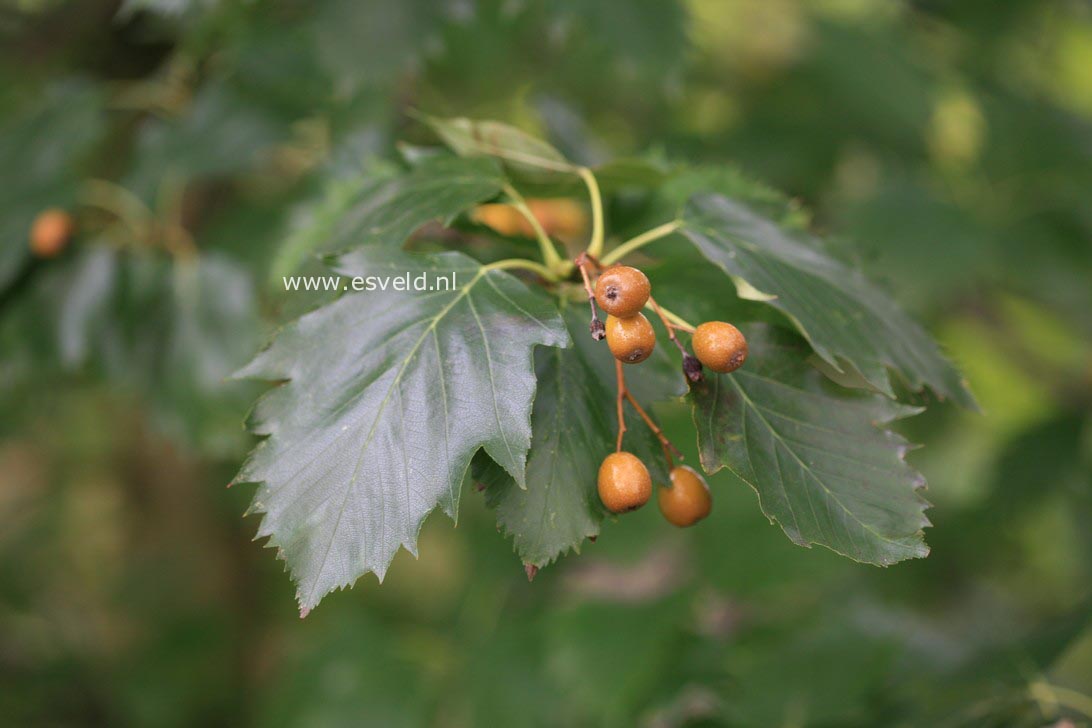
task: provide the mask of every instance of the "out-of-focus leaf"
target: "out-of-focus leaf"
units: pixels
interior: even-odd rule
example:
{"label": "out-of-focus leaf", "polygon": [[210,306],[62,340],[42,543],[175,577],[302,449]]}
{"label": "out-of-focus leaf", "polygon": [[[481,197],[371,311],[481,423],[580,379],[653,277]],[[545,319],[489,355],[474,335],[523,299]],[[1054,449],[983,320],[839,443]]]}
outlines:
{"label": "out-of-focus leaf", "polygon": [[605,61],[615,65],[611,70],[624,78],[639,78],[647,83],[647,79],[660,77],[679,67],[684,59],[688,48],[687,14],[684,3],[677,0],[559,0],[550,4],[552,11],[565,21],[583,27],[595,46],[609,52]]}
{"label": "out-of-focus leaf", "polygon": [[803,361],[806,351],[789,335],[757,326],[746,329],[751,352],[744,367],[729,375],[707,372],[704,381],[691,386],[690,395],[702,466],[711,473],[725,466],[755,489],[764,513],[799,545],[819,544],[855,560],[884,566],[929,554],[921,530],[929,524],[924,512],[928,505],[918,492],[925,480],[902,459],[909,447],[901,437],[880,427],[887,422],[919,411],[879,396],[834,389]]}
{"label": "out-of-focus leaf", "polygon": [[[512,539],[522,562],[543,567],[570,550],[578,552],[584,539],[598,534],[604,512],[597,493],[597,472],[604,457],[614,450],[617,427],[615,411],[616,384],[612,359],[603,342],[595,342],[588,334],[586,310],[568,307],[564,315],[575,345],[568,349],[540,349],[536,355],[538,386],[532,417],[532,443],[527,464],[527,486],[523,489],[495,463],[485,463],[477,475],[487,486],[486,495],[489,506],[496,509],[498,524]],[[627,370],[627,384],[645,404],[682,394],[684,377],[660,346],[654,358]],[[626,404],[628,428],[623,447],[643,459],[653,475],[654,482],[666,484],[668,476],[659,443],[632,408]]]}
{"label": "out-of-focus leaf", "polygon": [[740,296],[768,303],[790,317],[819,356],[839,370],[855,369],[870,383],[888,395],[895,396],[887,369],[895,369],[915,392],[927,386],[938,395],[973,409],[975,402],[958,372],[942,355],[931,337],[892,301],[856,271],[845,266],[756,213],[746,205],[718,195],[696,195],[685,207],[682,230],[706,257],[733,278]]}
{"label": "out-of-focus leaf", "polygon": [[166,120],[149,119],[139,132],[133,152],[133,164],[126,179],[126,186],[143,195],[152,196],[166,176],[176,176],[183,179],[239,173],[253,168],[273,145],[288,138],[289,130],[286,120],[239,94],[225,83],[214,82],[204,85],[180,117]]}
{"label": "out-of-focus leaf", "polygon": [[595,725],[634,725],[640,709],[648,703],[662,675],[673,668],[677,660],[676,646],[690,614],[684,594],[674,594],[653,600],[642,600],[635,603],[585,602],[555,609],[550,615],[546,626],[548,658],[546,666],[547,674],[566,698],[559,714],[562,723],[571,724],[585,722]]}
{"label": "out-of-focus leaf", "polygon": [[19,360],[26,375],[59,369],[103,377],[119,390],[132,392],[149,402],[155,420],[165,432],[184,442],[200,444],[207,452],[234,452],[240,443],[239,409],[245,406],[250,387],[226,378],[252,355],[260,330],[254,287],[248,273],[232,260],[215,253],[177,262],[158,255],[128,253],[92,243],[57,269],[46,272],[39,286],[12,318],[1,342],[13,360]]}
{"label": "out-of-focus leaf", "polygon": [[688,166],[675,170],[665,181],[658,194],[671,205],[671,214],[677,214],[693,196],[701,194],[716,194],[742,201],[756,212],[787,227],[804,228],[808,222],[808,213],[782,193],[749,177],[738,168],[729,164]]}
{"label": "out-of-focus leaf", "polygon": [[292,634],[293,639],[285,645],[286,659],[279,661],[268,687],[258,702],[260,723],[267,726],[352,725],[380,728],[410,728],[424,724],[428,712],[427,693],[422,682],[421,665],[414,662],[398,639],[403,636],[372,614],[355,609],[335,614],[310,630]]}
{"label": "out-of-focus leaf", "polygon": [[447,225],[458,214],[477,203],[497,195],[505,182],[495,161],[481,158],[467,159],[444,155],[428,158],[405,174],[380,173],[371,179],[362,176],[336,180],[330,183],[322,199],[315,205],[300,211],[294,230],[284,242],[276,256],[272,272],[273,280],[279,282],[281,277],[293,273],[308,254],[344,250],[368,244],[376,244],[394,247],[401,246],[418,227],[435,220]]}
{"label": "out-of-focus leaf", "polygon": [[669,178],[670,170],[666,164],[650,159],[631,157],[610,160],[594,168],[594,172],[598,183],[605,191],[630,188],[657,188]]}
{"label": "out-of-focus leaf", "polygon": [[1087,636],[1092,605],[1086,600],[1074,608],[1056,616],[1047,623],[1002,636],[998,643],[985,646],[955,668],[927,674],[916,674],[902,687],[901,694],[913,723],[944,726],[948,728],[1038,726],[1043,724],[1044,708],[1052,712],[1054,717],[1081,717],[1080,705],[1067,700],[1056,703],[1041,701],[1041,697],[1052,694],[1049,684],[1050,668],[1078,641]]}
{"label": "out-of-focus leaf", "polygon": [[490,270],[459,253],[414,256],[374,245],[342,257],[336,265],[340,275],[404,274],[427,277],[431,285],[456,276],[452,290],[402,291],[392,289],[347,295],[289,326],[239,375],[287,382],[265,396],[254,409],[254,430],[268,437],[252,453],[236,481],[259,483],[252,510],[263,513],[259,534],[280,550],[297,582],[301,609],[305,615],[330,590],[348,585],[369,571],[381,577],[401,545],[414,552],[419,525],[437,505],[455,518],[460,486],[474,453],[481,447],[523,486],[531,435],[530,416],[535,387],[532,353],[534,345],[567,346],[569,337],[555,308],[502,270]]}
{"label": "out-of-focus leaf", "polygon": [[454,152],[463,156],[491,156],[502,160],[509,169],[534,180],[553,179],[558,172],[566,173],[575,171],[575,167],[552,145],[511,125],[491,120],[473,120],[465,118],[442,119],[431,117],[425,117],[426,122]]}
{"label": "out-of-focus leaf", "polygon": [[0,159],[4,160],[0,170],[0,291],[6,287],[29,257],[29,232],[35,216],[44,209],[51,207],[68,207],[74,202],[80,162],[84,160],[105,131],[104,100],[101,91],[86,82],[73,80],[49,87],[30,108],[0,123]]}
{"label": "out-of-focus leaf", "polygon": [[320,64],[334,80],[341,93],[353,93],[366,83],[388,85],[405,70],[413,66],[427,43],[435,41],[435,32],[443,18],[444,3],[425,0],[404,0],[397,2],[378,2],[360,3],[353,0],[333,0],[320,4],[314,20],[308,25]]}
{"label": "out-of-focus leaf", "polygon": [[822,726],[858,724],[863,716],[875,714],[874,700],[892,666],[895,650],[890,638],[868,632],[842,614],[823,614],[820,619],[784,622],[773,634],[765,630],[751,630],[739,637],[726,657],[729,680],[724,695],[724,713],[730,724],[747,725],[783,725],[787,723]]}

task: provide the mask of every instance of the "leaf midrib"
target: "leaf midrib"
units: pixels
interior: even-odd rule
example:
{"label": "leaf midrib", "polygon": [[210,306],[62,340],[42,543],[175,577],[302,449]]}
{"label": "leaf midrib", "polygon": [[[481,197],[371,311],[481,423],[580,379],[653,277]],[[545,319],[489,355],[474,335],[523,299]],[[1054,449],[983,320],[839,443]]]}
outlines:
{"label": "leaf midrib", "polygon": [[399,370],[388,389],[376,412],[372,425],[360,447],[358,457],[354,466],[353,474],[348,485],[342,502],[338,509],[338,515],[324,554],[318,566],[314,583],[305,600],[309,604],[315,596],[314,592],[320,580],[318,577],[323,573],[339,527],[349,497],[355,489],[364,455],[374,435],[384,411],[393,393],[397,388],[407,368],[427,336],[434,331],[440,320],[444,318],[456,304],[468,295],[470,291],[485,274],[485,268],[480,268],[475,275],[449,303],[434,316],[403,361]]}

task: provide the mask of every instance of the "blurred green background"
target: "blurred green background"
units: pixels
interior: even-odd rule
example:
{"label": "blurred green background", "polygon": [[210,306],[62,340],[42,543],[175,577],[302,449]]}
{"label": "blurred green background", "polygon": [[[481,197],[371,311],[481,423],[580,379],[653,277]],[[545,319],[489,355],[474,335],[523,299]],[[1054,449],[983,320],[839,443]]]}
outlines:
{"label": "blurred green background", "polygon": [[[3,0],[0,5],[0,714],[5,725],[570,726],[1090,725],[1092,709],[1092,8],[1087,2],[894,0],[441,0],[234,2],[211,0]],[[503,119],[544,136],[582,163],[630,153],[709,163],[730,162],[798,199],[842,256],[862,266],[933,330],[970,379],[984,416],[937,405],[900,428],[923,447],[909,458],[929,479],[931,557],[885,569],[859,565],[820,549],[796,548],[760,514],[753,491],[725,473],[710,479],[717,505],[709,521],[683,533],[666,526],[653,507],[606,526],[602,539],[528,580],[480,495],[467,487],[458,528],[435,514],[422,532],[419,561],[400,553],[381,588],[370,575],[300,621],[282,563],[255,541],[247,488],[225,489],[251,443],[240,425],[259,387],[223,382],[275,325],[303,308],[269,280],[274,251],[313,215],[323,191],[363,165],[391,163],[399,140],[430,141],[406,110]],[[187,284],[162,259],[109,278],[101,265],[30,261],[25,234],[37,210],[77,204],[174,229],[216,265],[223,287],[199,294],[200,311],[175,305]],[[696,461],[684,411],[665,406],[657,412]],[[93,243],[125,243],[117,226],[101,225]]]}

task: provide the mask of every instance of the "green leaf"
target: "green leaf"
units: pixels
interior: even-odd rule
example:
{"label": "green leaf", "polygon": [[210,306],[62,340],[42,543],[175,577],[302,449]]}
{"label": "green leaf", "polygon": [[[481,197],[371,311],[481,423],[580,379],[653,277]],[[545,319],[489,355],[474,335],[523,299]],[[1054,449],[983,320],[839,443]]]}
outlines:
{"label": "green leaf", "polygon": [[816,543],[858,561],[882,565],[929,554],[921,531],[929,523],[923,512],[929,506],[918,492],[925,480],[902,460],[909,447],[905,440],[880,425],[921,411],[877,395],[838,389],[805,363],[806,349],[794,336],[761,325],[747,328],[750,353],[746,365],[729,376],[707,372],[704,381],[692,386],[689,395],[702,465],[710,474],[725,466],[757,491],[763,513],[778,523],[793,542],[806,546]]}
{"label": "green leaf", "polygon": [[651,87],[684,64],[689,46],[689,18],[685,3],[674,0],[626,0],[611,2],[600,0],[557,0],[549,6],[560,22],[583,30],[591,51],[602,53],[597,59],[606,67],[597,69],[598,74],[610,69],[626,80],[636,80],[644,86]]}
{"label": "green leaf", "polygon": [[765,184],[750,177],[737,167],[726,164],[710,164],[685,167],[677,170],[667,178],[659,192],[659,196],[672,204],[672,214],[683,208],[693,195],[714,193],[743,202],[755,212],[786,227],[794,229],[806,229],[810,221],[808,212],[795,201]]}
{"label": "green leaf", "polygon": [[[527,465],[527,487],[523,490],[495,464],[483,463],[476,475],[486,486],[487,504],[497,511],[498,524],[512,539],[522,562],[543,567],[570,550],[578,552],[584,539],[599,534],[599,523],[605,514],[597,494],[597,472],[604,457],[614,450],[617,435],[615,362],[603,342],[596,342],[588,334],[587,309],[569,306],[564,316],[575,345],[567,349],[540,349],[535,357],[538,386],[532,417],[533,438]],[[627,385],[647,411],[650,402],[680,396],[684,390],[681,370],[661,345],[642,366],[626,368]],[[656,483],[667,483],[667,471],[657,439],[627,403],[626,412],[628,427],[623,447],[645,461]]]}
{"label": "green leaf", "polygon": [[0,329],[0,358],[12,363],[22,379],[60,370],[98,376],[120,391],[134,392],[148,404],[157,428],[185,444],[198,445],[207,453],[236,457],[245,437],[238,425],[238,414],[252,396],[252,387],[226,378],[250,357],[258,341],[260,322],[253,283],[248,272],[223,254],[205,253],[192,259],[176,260],[147,251],[121,251],[100,240],[84,242],[74,254],[41,273],[35,287]]}
{"label": "green leaf", "polygon": [[874,388],[894,397],[888,369],[895,369],[916,392],[928,385],[939,397],[950,398],[965,407],[974,408],[976,404],[959,373],[943,356],[927,332],[862,275],[824,254],[816,240],[787,232],[746,205],[719,195],[697,195],[685,206],[682,231],[704,255],[733,278],[740,296],[769,304],[789,316],[819,356],[841,372],[859,372]]}
{"label": "green leaf", "polygon": [[184,179],[229,176],[254,168],[274,145],[289,138],[291,132],[288,122],[270,109],[262,107],[222,82],[210,82],[202,87],[182,115],[176,118],[147,120],[138,132],[133,154],[134,164],[125,179],[125,186],[150,199],[167,176],[175,175]]}
{"label": "green leaf", "polygon": [[332,180],[320,201],[299,212],[294,229],[277,253],[272,272],[274,281],[295,272],[307,255],[317,252],[332,252],[370,244],[401,246],[415,230],[432,220],[447,224],[459,213],[476,204],[499,194],[504,184],[504,179],[496,162],[482,158],[468,159],[444,155],[424,160],[410,171],[401,174],[383,173],[369,179],[361,177]]}
{"label": "green leaf", "polygon": [[359,96],[370,84],[384,88],[396,87],[400,78],[415,65],[425,48],[436,39],[436,33],[445,18],[446,5],[425,0],[406,0],[394,3],[361,3],[354,0],[332,0],[316,5],[314,18],[304,26],[312,44],[317,61],[334,82],[338,92],[346,97]]}
{"label": "green leaf", "polygon": [[48,207],[69,207],[74,203],[81,165],[102,137],[105,129],[104,98],[101,90],[85,82],[73,80],[50,86],[27,108],[0,124],[0,159],[5,160],[0,172],[0,291],[11,282],[30,258],[28,241],[30,228],[37,214]]}
{"label": "green leaf", "polygon": [[424,117],[425,121],[453,151],[462,156],[489,156],[501,159],[513,171],[534,176],[559,172],[572,173],[576,168],[558,150],[548,143],[505,123],[488,120],[473,120],[465,118],[444,119]]}
{"label": "green leaf", "polygon": [[240,375],[287,382],[260,400],[253,414],[254,430],[268,436],[253,452],[236,480],[260,483],[251,510],[264,513],[259,533],[277,547],[297,582],[300,607],[305,615],[330,590],[349,585],[368,571],[382,577],[400,545],[415,552],[417,533],[425,517],[438,505],[452,518],[456,517],[460,486],[474,453],[481,448],[523,486],[531,432],[530,415],[536,386],[531,354],[535,345],[566,346],[569,338],[554,307],[506,272],[486,268],[458,252],[416,256],[372,245],[338,259],[336,271],[342,275],[456,276],[453,291],[375,291],[350,294],[290,324]]}

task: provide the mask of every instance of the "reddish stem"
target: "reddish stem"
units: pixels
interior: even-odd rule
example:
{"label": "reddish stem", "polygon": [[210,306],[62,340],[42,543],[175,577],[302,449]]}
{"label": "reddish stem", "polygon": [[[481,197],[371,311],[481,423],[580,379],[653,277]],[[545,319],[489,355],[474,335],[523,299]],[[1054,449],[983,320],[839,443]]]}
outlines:
{"label": "reddish stem", "polygon": [[618,431],[616,445],[616,452],[621,452],[623,440],[623,436],[626,431],[626,427],[624,417],[624,400],[628,394],[626,390],[622,362],[615,359],[617,386],[618,391],[617,398],[617,407]]}

